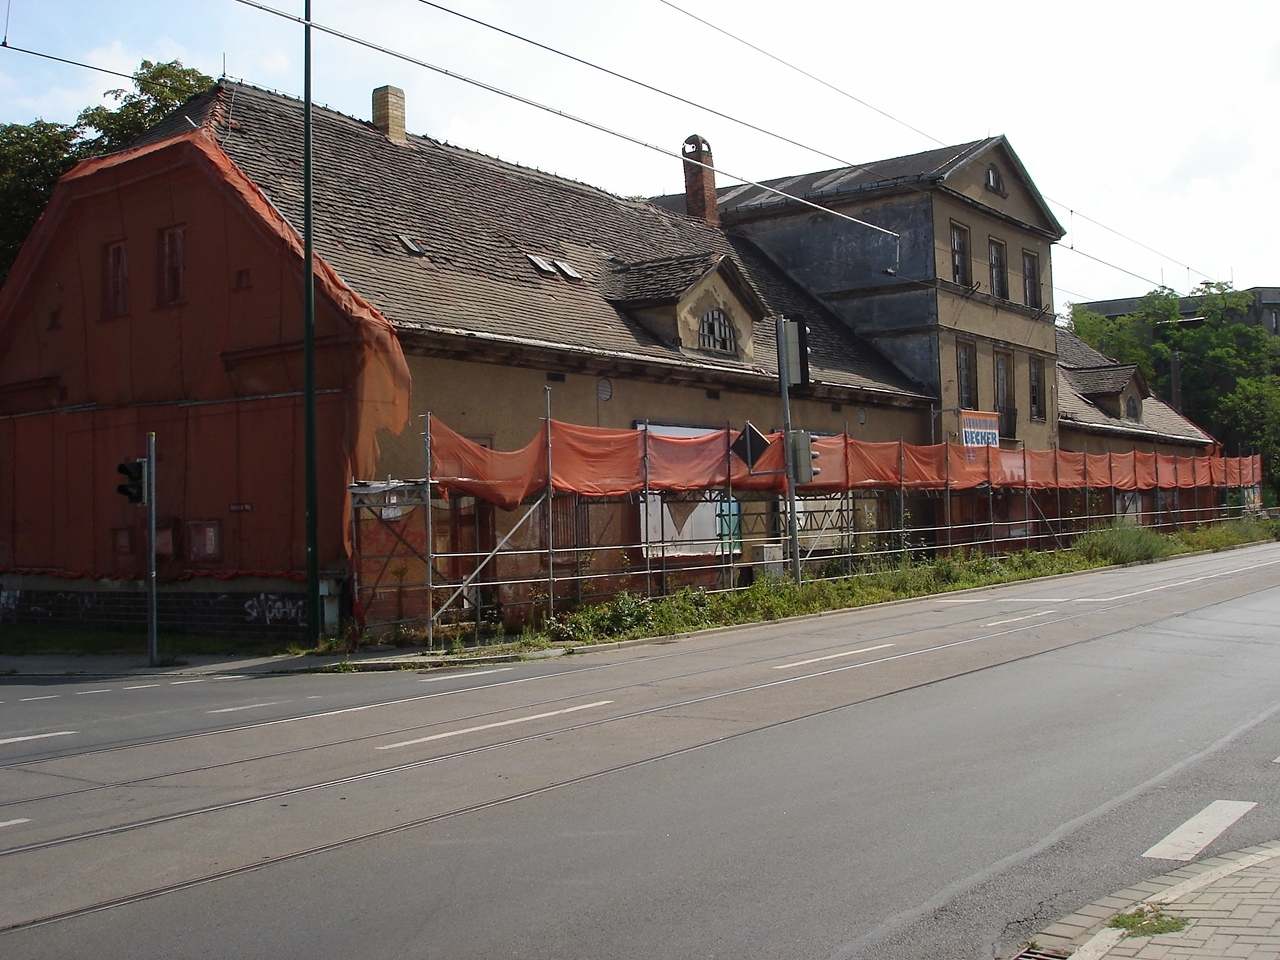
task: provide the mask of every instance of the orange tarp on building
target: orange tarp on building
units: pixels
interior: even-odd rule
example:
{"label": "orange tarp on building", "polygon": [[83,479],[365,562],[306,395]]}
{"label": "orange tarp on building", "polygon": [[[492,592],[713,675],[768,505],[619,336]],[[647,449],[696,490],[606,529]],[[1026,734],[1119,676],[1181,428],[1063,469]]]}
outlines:
{"label": "orange tarp on building", "polygon": [[[782,435],[769,436],[767,449],[751,469],[730,450],[738,434],[720,429],[693,437],[664,437],[645,431],[595,428],[552,421],[549,452],[544,426],[524,448],[509,452],[492,451],[464,438],[433,417],[432,422],[433,479],[509,509],[545,488],[547,459],[550,454],[554,489],[589,496],[621,496],[645,491],[681,492],[727,488],[773,492],[784,491]],[[917,445],[894,442],[870,443],[839,436],[815,439],[813,446],[820,473],[800,491],[813,494],[872,488],[939,489],[966,490],[989,483],[997,488],[1070,489],[1111,487],[1127,491],[1179,486],[1236,486],[1253,482],[1259,459],[1179,458],[1147,452],[1089,454],[1047,450],[1012,450],[951,444]]]}

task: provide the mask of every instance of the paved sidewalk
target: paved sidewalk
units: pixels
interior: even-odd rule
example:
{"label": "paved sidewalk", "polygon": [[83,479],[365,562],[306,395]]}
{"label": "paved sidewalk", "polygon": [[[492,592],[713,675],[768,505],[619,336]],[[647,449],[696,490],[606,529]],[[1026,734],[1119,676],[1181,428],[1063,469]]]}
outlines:
{"label": "paved sidewalk", "polygon": [[[1038,956],[1070,956],[1075,960],[1101,960],[1105,958],[1134,958],[1138,960],[1280,960],[1280,841],[1275,841],[1188,865],[1102,899],[1053,924],[1033,939]],[[1159,911],[1162,915],[1187,921],[1182,931],[1152,936],[1131,936],[1107,924],[1113,916],[1140,908]]]}

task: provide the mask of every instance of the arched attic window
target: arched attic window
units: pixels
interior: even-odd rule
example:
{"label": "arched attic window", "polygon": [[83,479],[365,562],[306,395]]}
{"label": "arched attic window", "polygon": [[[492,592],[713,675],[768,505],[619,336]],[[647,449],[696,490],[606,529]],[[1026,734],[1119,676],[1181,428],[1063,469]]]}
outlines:
{"label": "arched attic window", "polygon": [[1004,195],[1005,191],[1002,174],[997,166],[993,162],[987,166],[985,177],[985,185],[987,189],[1000,195]]}
{"label": "arched attic window", "polygon": [[713,308],[702,315],[699,324],[699,348],[721,353],[735,354],[737,351],[735,330],[726,312],[719,308]]}
{"label": "arched attic window", "polygon": [[1133,396],[1129,396],[1126,401],[1126,418],[1135,422],[1141,420],[1141,407],[1138,399]]}

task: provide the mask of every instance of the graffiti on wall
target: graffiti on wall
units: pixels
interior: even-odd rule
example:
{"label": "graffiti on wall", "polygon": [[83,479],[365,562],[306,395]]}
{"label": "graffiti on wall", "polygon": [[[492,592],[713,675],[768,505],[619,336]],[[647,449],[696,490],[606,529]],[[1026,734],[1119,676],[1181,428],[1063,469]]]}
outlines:
{"label": "graffiti on wall", "polygon": [[260,593],[244,601],[245,620],[249,623],[267,625],[282,624],[301,625],[305,623],[306,606],[305,599],[299,596],[267,593]]}

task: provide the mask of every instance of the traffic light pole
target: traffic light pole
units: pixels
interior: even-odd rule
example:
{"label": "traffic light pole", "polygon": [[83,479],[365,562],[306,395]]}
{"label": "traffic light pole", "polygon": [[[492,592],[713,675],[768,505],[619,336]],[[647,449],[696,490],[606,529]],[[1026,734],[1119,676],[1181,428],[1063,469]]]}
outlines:
{"label": "traffic light pole", "polygon": [[147,577],[148,641],[148,661],[150,666],[157,666],[159,662],[158,647],[158,621],[156,540],[157,536],[156,433],[148,432],[146,436],[146,491],[148,568]]}
{"label": "traffic light pole", "polygon": [[796,490],[796,467],[791,443],[792,425],[789,400],[790,359],[785,317],[777,317],[776,325],[780,396],[781,400],[784,436],[783,445],[788,505],[787,520],[792,578],[798,583],[801,579],[801,559],[799,549]]}

